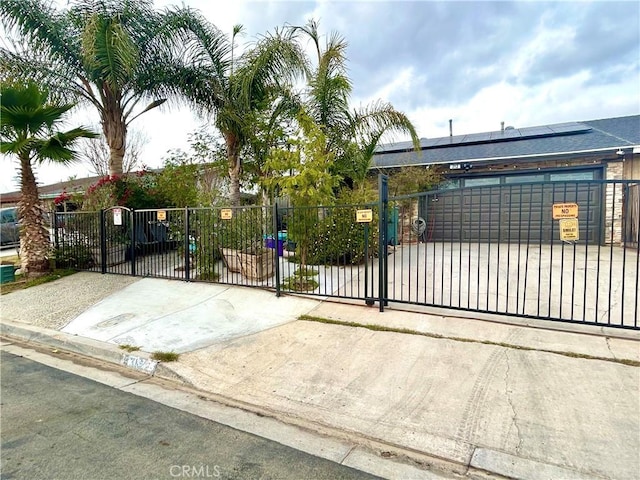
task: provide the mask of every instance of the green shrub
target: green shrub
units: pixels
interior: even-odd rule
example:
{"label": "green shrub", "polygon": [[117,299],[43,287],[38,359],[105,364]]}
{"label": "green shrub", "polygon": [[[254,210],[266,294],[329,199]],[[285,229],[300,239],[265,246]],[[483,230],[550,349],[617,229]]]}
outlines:
{"label": "green shrub", "polygon": [[83,245],[64,245],[54,249],[54,260],[56,268],[88,269],[94,266],[94,261],[91,250],[87,247]]}
{"label": "green shrub", "polygon": [[189,220],[190,230],[196,246],[194,257],[195,265],[200,279],[216,280],[219,276],[219,262],[222,257],[220,248],[228,248],[238,250],[264,245],[264,234],[271,231],[272,219],[271,211],[258,207],[233,208],[233,215],[231,219],[221,219],[221,209],[214,209],[192,210]]}
{"label": "green shrub", "polygon": [[294,275],[284,279],[280,287],[286,290],[300,292],[309,292],[313,291],[318,288],[319,284],[315,279],[309,277]]}
{"label": "green shrub", "polygon": [[[313,237],[309,254],[309,264],[322,265],[320,264],[331,265],[360,264],[365,260],[365,224],[355,222],[355,216],[357,207],[339,207],[328,209],[326,217],[318,224],[316,233]],[[377,215],[374,215],[374,221],[369,224],[369,256],[374,255],[377,251]]]}

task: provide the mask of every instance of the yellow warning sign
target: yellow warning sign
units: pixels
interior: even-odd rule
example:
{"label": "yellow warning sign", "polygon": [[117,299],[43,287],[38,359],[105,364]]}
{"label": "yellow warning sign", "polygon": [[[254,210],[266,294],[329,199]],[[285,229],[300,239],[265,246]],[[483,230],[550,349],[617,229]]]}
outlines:
{"label": "yellow warning sign", "polygon": [[373,218],[373,216],[372,209],[364,209],[360,210],[356,210],[356,222],[359,223],[368,223],[372,222]]}
{"label": "yellow warning sign", "polygon": [[559,221],[560,231],[560,237],[561,241],[575,241],[579,240],[579,226],[578,219],[574,218],[568,219],[562,219]]}
{"label": "yellow warning sign", "polygon": [[166,211],[164,210],[158,210],[157,213],[157,220],[160,221],[165,221],[166,219]]}
{"label": "yellow warning sign", "polygon": [[232,209],[222,209],[221,212],[221,219],[223,219],[227,220],[232,219],[233,215],[233,213]]}
{"label": "yellow warning sign", "polygon": [[557,204],[553,204],[553,219],[574,218],[578,218],[578,204],[574,203],[559,203]]}

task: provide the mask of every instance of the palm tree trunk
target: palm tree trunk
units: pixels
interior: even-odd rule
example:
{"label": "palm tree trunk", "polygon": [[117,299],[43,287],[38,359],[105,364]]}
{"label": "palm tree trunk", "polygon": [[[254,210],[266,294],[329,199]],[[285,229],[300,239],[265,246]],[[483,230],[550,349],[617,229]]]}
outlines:
{"label": "palm tree trunk", "polygon": [[105,108],[102,117],[102,126],[104,135],[110,151],[109,168],[110,175],[121,175],[123,172],[124,157],[126,149],[126,142],[127,126],[123,116],[122,108],[119,101],[109,92],[106,96],[105,103],[109,103],[109,108]]}
{"label": "palm tree trunk", "polygon": [[225,139],[227,150],[228,167],[230,182],[230,201],[232,206],[241,206],[240,191],[240,184],[241,162],[239,151],[239,142],[237,138],[233,133],[227,132],[225,135]]}
{"label": "palm tree trunk", "polygon": [[20,156],[21,168],[21,199],[18,205],[18,209],[21,226],[20,241],[21,269],[26,276],[33,277],[42,276],[50,271],[49,252],[49,233],[46,227],[43,214],[44,209],[40,201],[36,181],[28,154]]}

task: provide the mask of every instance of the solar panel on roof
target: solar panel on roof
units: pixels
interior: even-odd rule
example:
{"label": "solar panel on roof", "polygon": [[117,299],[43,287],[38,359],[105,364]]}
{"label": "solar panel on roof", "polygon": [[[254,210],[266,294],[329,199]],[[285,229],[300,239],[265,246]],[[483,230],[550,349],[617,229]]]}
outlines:
{"label": "solar panel on roof", "polygon": [[553,131],[553,132],[558,134],[565,133],[576,133],[585,132],[591,130],[591,128],[584,124],[573,122],[570,123],[551,125],[547,127]]}
{"label": "solar panel on roof", "polygon": [[424,142],[423,147],[432,147],[436,145],[440,139],[441,138],[435,138],[433,139],[428,139],[428,140]]}
{"label": "solar panel on roof", "polygon": [[464,142],[466,142],[487,141],[491,139],[491,134],[488,132],[481,132],[483,133],[470,134],[465,136],[464,138]]}
{"label": "solar panel on roof", "polygon": [[520,137],[522,136],[519,129],[505,129],[504,136],[506,138],[511,138]]}
{"label": "solar panel on roof", "polygon": [[533,136],[546,135],[553,134],[553,131],[546,127],[528,127],[519,129],[522,136],[525,137]]}
{"label": "solar panel on roof", "polygon": [[[422,149],[426,149],[451,146],[460,146],[472,143],[496,142],[530,138],[535,137],[552,137],[558,135],[565,135],[573,133],[585,133],[593,129],[584,123],[572,122],[547,126],[525,127],[519,129],[507,128],[503,131],[482,132],[478,133],[426,139],[421,137],[420,144]],[[382,145],[376,148],[376,153],[397,152],[412,149],[412,142],[407,141],[393,144]]]}
{"label": "solar panel on roof", "polygon": [[435,143],[432,144],[435,146],[439,146],[443,145],[459,143],[459,141],[454,141],[453,137],[442,137],[438,139],[435,139]]}

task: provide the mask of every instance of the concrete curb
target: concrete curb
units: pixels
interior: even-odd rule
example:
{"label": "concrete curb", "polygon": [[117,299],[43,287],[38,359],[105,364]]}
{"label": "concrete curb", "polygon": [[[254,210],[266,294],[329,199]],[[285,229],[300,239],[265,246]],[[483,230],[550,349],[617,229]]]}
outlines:
{"label": "concrete curb", "polygon": [[604,477],[591,475],[562,467],[520,457],[490,449],[478,447],[474,452],[470,463],[470,467],[496,474],[501,475],[508,478],[538,480],[554,479],[573,480],[603,480]]}
{"label": "concrete curb", "polygon": [[[450,453],[444,457],[440,448],[434,448],[432,452],[411,450],[400,445],[390,444],[380,439],[370,438],[357,432],[339,431],[334,427],[321,424],[314,424],[316,428],[311,428],[307,421],[265,409],[257,405],[248,405],[243,402],[209,392],[201,392],[208,399],[227,406],[274,419],[282,424],[316,433],[322,437],[328,437],[340,442],[353,442],[356,436],[359,440],[340,463],[367,471],[371,463],[380,464],[380,451],[396,458],[392,463],[384,462],[384,469],[377,473],[388,473],[389,478],[397,478],[398,471],[406,471],[413,478],[432,480],[467,478],[482,480],[500,478],[523,478],[538,479],[557,478],[599,480],[603,478],[574,470],[469,444],[466,453],[457,459]],[[0,325],[0,335],[6,339],[31,344],[37,344],[43,347],[62,350],[116,365],[160,379],[184,384],[189,392],[193,385],[169,366],[151,359],[147,352],[126,353],[115,345],[80,336],[24,324],[2,321]],[[433,437],[437,441],[450,440],[443,437]]]}
{"label": "concrete curb", "polygon": [[[159,362],[151,359],[149,354],[144,352],[128,353],[116,346],[88,338],[30,325],[17,324],[3,320],[0,324],[0,335],[9,338],[14,338],[25,343],[35,343],[52,348],[59,348],[63,350],[125,367],[135,371],[151,375],[155,375]],[[168,379],[175,380],[175,374]],[[162,373],[166,369],[161,369]]]}

